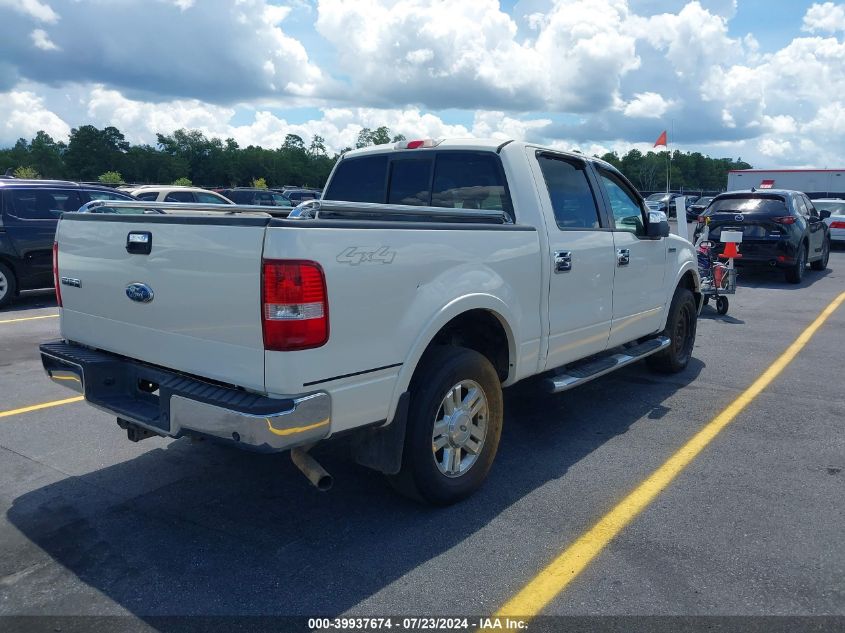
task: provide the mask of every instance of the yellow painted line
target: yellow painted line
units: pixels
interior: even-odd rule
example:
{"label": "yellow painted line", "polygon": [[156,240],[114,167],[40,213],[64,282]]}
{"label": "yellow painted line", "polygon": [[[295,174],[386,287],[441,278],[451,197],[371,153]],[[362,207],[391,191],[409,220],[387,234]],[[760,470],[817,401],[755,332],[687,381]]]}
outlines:
{"label": "yellow painted line", "polygon": [[273,427],[269,419],[265,418],[265,420],[271,433],[280,436],[285,436],[300,433],[325,426],[330,423],[329,419],[309,425],[301,427],[297,427],[286,429],[277,429]]}
{"label": "yellow painted line", "polygon": [[77,402],[84,400],[83,395],[70,398],[38,404],[6,411],[0,411],[0,418],[8,417],[12,416],[54,407]]}
{"label": "yellow painted line", "polygon": [[18,318],[14,319],[0,320],[0,324],[4,324],[21,322],[34,320],[54,318],[58,318],[59,316],[57,313],[52,315],[36,316],[32,317]]}
{"label": "yellow painted line", "polygon": [[794,359],[823,324],[845,300],[845,291],[823,310],[820,314],[776,360],[734,401],[688,441],[645,480],[531,580],[495,613],[498,618],[513,617],[530,618],[536,616],[578,576],[600,552],[672,482],[718,434],[746,408],[763,390],[767,388]]}

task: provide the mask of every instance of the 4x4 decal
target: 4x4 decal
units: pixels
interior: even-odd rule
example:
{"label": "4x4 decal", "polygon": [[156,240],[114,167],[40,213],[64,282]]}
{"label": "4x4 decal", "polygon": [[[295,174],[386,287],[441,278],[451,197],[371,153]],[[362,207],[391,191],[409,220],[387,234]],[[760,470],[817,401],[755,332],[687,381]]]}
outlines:
{"label": "4x4 decal", "polygon": [[371,247],[361,247],[353,246],[345,249],[335,258],[338,263],[356,266],[363,263],[370,263],[389,264],[393,262],[396,252],[391,250],[389,246]]}

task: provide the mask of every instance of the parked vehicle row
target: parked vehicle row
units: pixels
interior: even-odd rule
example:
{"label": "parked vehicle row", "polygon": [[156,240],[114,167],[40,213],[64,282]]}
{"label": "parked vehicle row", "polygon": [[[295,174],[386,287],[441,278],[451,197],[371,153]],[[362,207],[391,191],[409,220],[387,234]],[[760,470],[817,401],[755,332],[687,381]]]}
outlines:
{"label": "parked vehicle row", "polygon": [[[845,199],[836,198],[814,199],[812,203],[822,216],[829,228],[831,244],[835,243],[841,245],[845,245]],[[823,217],[826,211],[830,215]]]}

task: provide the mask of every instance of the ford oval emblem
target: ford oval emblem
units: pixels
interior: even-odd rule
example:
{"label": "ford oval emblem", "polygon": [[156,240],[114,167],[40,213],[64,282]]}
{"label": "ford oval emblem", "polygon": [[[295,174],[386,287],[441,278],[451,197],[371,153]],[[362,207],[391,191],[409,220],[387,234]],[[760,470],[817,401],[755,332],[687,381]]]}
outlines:
{"label": "ford oval emblem", "polygon": [[136,282],[127,286],[126,290],[126,294],[129,299],[136,302],[145,303],[150,303],[154,298],[154,292],[147,284]]}
{"label": "ford oval emblem", "polygon": [[734,219],[739,222],[743,221],[744,217],[742,214],[738,214],[737,216],[736,214]]}

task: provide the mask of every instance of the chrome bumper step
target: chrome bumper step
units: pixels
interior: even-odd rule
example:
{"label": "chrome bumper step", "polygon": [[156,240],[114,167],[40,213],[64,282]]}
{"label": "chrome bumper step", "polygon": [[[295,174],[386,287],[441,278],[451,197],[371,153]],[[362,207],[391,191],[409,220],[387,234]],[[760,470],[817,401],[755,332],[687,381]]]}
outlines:
{"label": "chrome bumper step", "polygon": [[659,336],[627,348],[616,348],[605,355],[584,362],[574,363],[561,368],[560,372],[544,381],[547,389],[551,393],[562,392],[573,388],[625,366],[643,359],[668,347],[672,343],[668,337]]}

